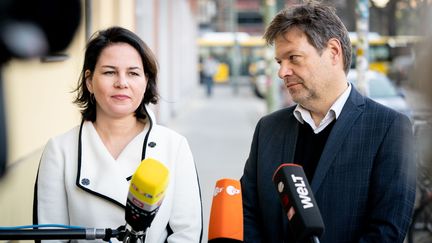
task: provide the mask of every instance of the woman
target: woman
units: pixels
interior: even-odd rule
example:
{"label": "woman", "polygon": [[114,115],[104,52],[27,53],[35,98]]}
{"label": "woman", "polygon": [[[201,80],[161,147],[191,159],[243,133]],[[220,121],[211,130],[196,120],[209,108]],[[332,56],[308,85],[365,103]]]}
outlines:
{"label": "woman", "polygon": [[81,76],[77,89],[77,96],[74,102],[81,108],[82,121],[80,125],[61,135],[51,139],[46,146],[42,156],[35,188],[34,217],[35,224],[52,224],[77,225],[85,227],[115,229],[125,224],[125,206],[131,177],[142,160],[146,158],[153,158],[163,163],[169,170],[169,182],[164,198],[158,212],[146,234],[146,242],[200,242],[202,233],[202,211],[199,184],[194,162],[189,146],[185,138],[169,129],[156,124],[154,116],[146,105],[157,102],[156,78],[157,74],[156,60],[148,47],[137,35],[121,27],[113,27],[96,33],[87,45]]}

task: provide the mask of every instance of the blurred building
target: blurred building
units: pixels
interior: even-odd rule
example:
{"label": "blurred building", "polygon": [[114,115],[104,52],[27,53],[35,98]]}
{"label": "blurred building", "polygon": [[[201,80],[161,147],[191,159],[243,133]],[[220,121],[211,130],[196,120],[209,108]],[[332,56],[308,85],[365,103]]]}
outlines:
{"label": "blurred building", "polygon": [[[264,33],[265,27],[265,5],[273,4],[275,11],[280,10],[287,6],[302,2],[301,0],[198,0],[198,21],[201,33],[210,32],[231,32],[235,31],[249,33],[247,34],[260,36]],[[338,14],[345,23],[350,31],[355,30],[355,14],[354,16],[355,1],[332,0],[328,3],[338,8]]]}
{"label": "blurred building", "polygon": [[198,0],[199,7],[198,18],[199,26],[201,32],[231,32],[235,31],[240,32],[245,32],[254,35],[260,35],[264,32],[263,13],[261,8],[262,0]]}
{"label": "blurred building", "polygon": [[[260,35],[264,32],[265,12],[265,6],[269,4],[273,4],[276,11],[280,10],[287,6],[294,4],[304,2],[301,0],[197,0],[198,6],[198,21],[200,25],[200,32],[231,32],[235,31],[248,33],[252,35]],[[431,1],[419,0],[406,1],[402,0],[370,0],[370,31],[379,33],[383,35],[410,35],[423,33],[423,30],[417,26],[421,21],[421,17],[431,4]],[[356,16],[355,12],[357,1],[333,0],[327,0],[325,3],[335,7],[338,15],[344,23],[349,31],[356,31]]]}

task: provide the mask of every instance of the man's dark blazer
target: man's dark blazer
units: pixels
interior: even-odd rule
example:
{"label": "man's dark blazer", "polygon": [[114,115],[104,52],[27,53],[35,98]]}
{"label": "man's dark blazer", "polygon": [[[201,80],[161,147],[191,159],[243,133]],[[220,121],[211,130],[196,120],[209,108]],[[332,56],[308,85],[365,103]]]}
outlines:
{"label": "man's dark blazer", "polygon": [[[411,220],[415,196],[416,176],[411,123],[406,116],[362,96],[353,88],[329,136],[317,166],[313,179],[310,183],[325,224],[325,231],[321,239],[321,243],[362,242],[402,242]],[[288,219],[284,213],[272,180],[273,174],[280,164],[293,162],[299,125],[293,114],[294,106],[280,110],[261,118],[256,127],[249,156],[241,180],[243,199],[245,242],[287,242],[289,231]]]}

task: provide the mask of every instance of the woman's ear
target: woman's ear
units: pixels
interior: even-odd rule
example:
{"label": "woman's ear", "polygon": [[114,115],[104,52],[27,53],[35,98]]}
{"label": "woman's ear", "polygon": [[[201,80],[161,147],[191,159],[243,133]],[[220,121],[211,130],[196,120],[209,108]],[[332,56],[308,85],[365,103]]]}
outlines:
{"label": "woman's ear", "polygon": [[86,85],[87,89],[91,92],[89,93],[93,93],[92,80],[92,75],[90,70],[86,70],[84,74]]}

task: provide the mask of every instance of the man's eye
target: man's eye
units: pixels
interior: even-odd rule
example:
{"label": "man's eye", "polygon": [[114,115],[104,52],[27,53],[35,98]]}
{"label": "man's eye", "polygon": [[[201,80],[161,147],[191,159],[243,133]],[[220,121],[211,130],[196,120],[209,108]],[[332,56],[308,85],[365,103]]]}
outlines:
{"label": "man's eye", "polygon": [[102,73],[106,75],[112,75],[116,73],[113,71],[106,71]]}
{"label": "man's eye", "polygon": [[299,61],[300,57],[299,55],[292,55],[289,57],[290,61],[294,62]]}

